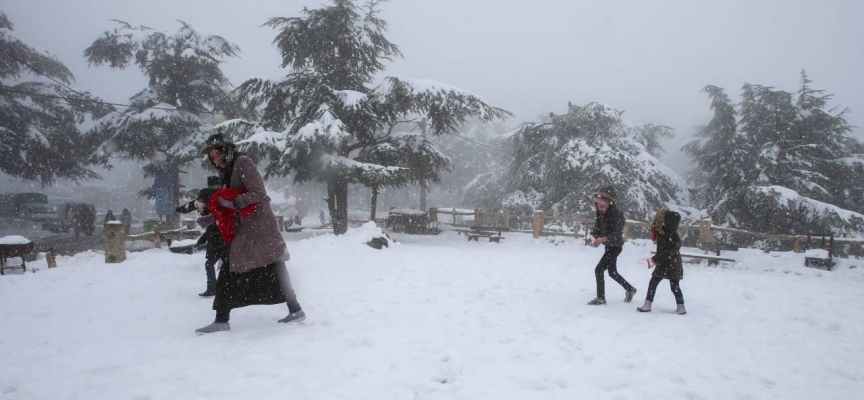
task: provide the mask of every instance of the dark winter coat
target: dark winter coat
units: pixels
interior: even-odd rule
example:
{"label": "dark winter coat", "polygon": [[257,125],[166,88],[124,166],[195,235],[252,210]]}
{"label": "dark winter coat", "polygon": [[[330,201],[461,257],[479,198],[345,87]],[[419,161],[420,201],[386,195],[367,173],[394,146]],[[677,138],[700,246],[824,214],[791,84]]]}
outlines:
{"label": "dark winter coat", "polygon": [[237,196],[233,201],[238,208],[243,208],[257,203],[258,207],[255,213],[240,220],[236,235],[230,245],[230,272],[245,272],[264,267],[280,261],[287,261],[290,257],[284,240],[279,230],[277,220],[270,206],[270,199],[267,195],[263,180],[254,162],[247,156],[240,154],[223,170],[223,182],[228,182],[227,188],[248,190],[243,194]]}
{"label": "dark winter coat", "polygon": [[622,247],[624,243],[623,232],[625,221],[624,215],[618,208],[617,202],[614,189],[610,187],[606,187],[594,193],[594,196],[599,196],[608,201],[609,206],[606,212],[602,213],[595,207],[596,217],[595,224],[590,234],[596,238],[606,237],[607,239],[603,246],[616,247]]}
{"label": "dark winter coat", "polygon": [[232,309],[253,305],[273,305],[287,302],[280,282],[277,269],[286,267],[280,262],[256,268],[244,273],[234,272],[230,265],[233,260],[229,259],[227,263],[223,261],[216,283],[216,294],[213,304],[213,309],[217,311],[228,311]]}
{"label": "dark winter coat", "polygon": [[656,263],[655,269],[652,276],[665,279],[675,280],[679,280],[683,279],[683,265],[680,252],[681,242],[678,232],[678,228],[681,218],[679,213],[672,211],[664,210],[659,210],[652,224],[652,228],[657,229],[658,233],[656,244],[656,253],[653,258]]}
{"label": "dark winter coat", "polygon": [[207,227],[202,235],[197,242],[197,246],[206,245],[206,250],[208,257],[213,256],[224,261],[228,255],[228,248],[225,244],[215,222],[207,226]]}

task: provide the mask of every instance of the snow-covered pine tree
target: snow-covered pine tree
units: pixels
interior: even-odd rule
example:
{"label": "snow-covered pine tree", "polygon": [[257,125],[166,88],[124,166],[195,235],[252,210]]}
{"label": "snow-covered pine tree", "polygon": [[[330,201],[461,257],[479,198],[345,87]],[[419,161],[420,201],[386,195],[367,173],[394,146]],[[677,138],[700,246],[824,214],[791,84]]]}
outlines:
{"label": "snow-covered pine tree", "polygon": [[267,175],[286,176],[292,173],[296,182],[315,180],[327,182],[329,207],[335,234],[343,234],[347,229],[347,197],[349,184],[360,184],[371,187],[396,186],[410,182],[435,181],[451,163],[430,141],[423,138],[419,126],[424,120],[431,136],[451,133],[470,117],[490,120],[507,116],[507,112],[489,105],[475,95],[451,86],[430,81],[389,77],[377,85],[373,85],[374,76],[385,68],[382,62],[401,56],[399,48],[384,37],[386,22],[378,17],[380,1],[369,1],[363,9],[350,0],[334,0],[319,9],[304,9],[302,17],[270,19],[266,25],[280,30],[274,42],[282,55],[282,68],[290,68],[290,73],[282,80],[274,81],[255,79],[247,81],[235,91],[238,99],[259,112],[260,119],[257,123],[229,122],[245,140],[239,142],[252,154],[269,160]]}
{"label": "snow-covered pine tree", "polygon": [[709,84],[702,91],[708,94],[714,114],[710,122],[699,129],[694,140],[686,144],[682,150],[695,160],[698,172],[689,175],[697,180],[690,180],[691,185],[698,185],[700,179],[704,179],[700,192],[693,200],[699,200],[695,206],[705,208],[717,203],[727,192],[746,186],[748,176],[751,172],[749,157],[752,152],[747,148],[748,142],[744,136],[738,134],[735,107],[723,89]]}
{"label": "snow-covered pine tree", "polygon": [[[226,101],[226,93],[229,83],[220,68],[223,58],[238,56],[239,47],[216,35],[200,33],[184,22],[176,31],[157,31],[145,26],[137,26],[121,21],[115,21],[119,26],[102,34],[83,53],[91,66],[107,65],[112,68],[125,69],[133,62],[149,79],[148,86],[130,98],[132,105],[121,114],[111,114],[99,121],[98,130],[108,137],[108,149],[125,159],[147,162],[142,170],[145,177],[152,177],[161,172],[170,174],[173,180],[175,206],[180,203],[181,174],[190,163],[201,159],[200,148],[213,126],[214,109],[220,109],[221,103]],[[152,196],[152,192],[144,190],[142,194]]]}
{"label": "snow-covered pine tree", "polygon": [[599,103],[593,102],[583,106],[570,104],[567,113],[560,115],[550,114],[548,120],[523,125],[512,138],[514,161],[509,174],[502,206],[519,209],[544,209],[560,214],[589,214],[593,211],[592,192],[603,186],[612,185],[618,189],[619,201],[628,218],[644,220],[662,206],[675,208],[688,203],[688,195],[676,173],[661,163],[656,157],[660,150],[658,138],[673,136],[672,128],[653,125],[637,125],[621,118],[622,112]]}
{"label": "snow-covered pine tree", "polygon": [[[13,25],[5,14],[0,11],[0,146],[2,153],[0,160],[0,171],[9,175],[29,180],[38,180],[44,185],[51,184],[57,179],[81,180],[99,177],[90,167],[98,165],[107,166],[107,157],[97,151],[102,142],[101,136],[87,131],[93,119],[102,117],[112,110],[92,95],[68,87],[74,80],[73,74],[64,64],[51,54],[28,45],[13,33]],[[51,83],[34,80],[21,82],[21,78],[29,75],[53,79]]]}
{"label": "snow-covered pine tree", "polygon": [[[824,108],[831,97],[811,88],[806,72],[802,71],[800,88],[797,95],[769,87],[746,84],[742,87],[742,100],[734,135],[730,134],[728,111],[718,117],[716,96],[712,104],[716,117],[708,127],[717,126],[716,120],[726,121],[722,130],[703,130],[708,141],[693,141],[684,148],[693,156],[710,182],[723,182],[724,177],[738,186],[720,186],[719,196],[708,207],[708,212],[717,223],[752,231],[787,234],[827,234],[860,236],[864,227],[864,216],[854,211],[861,208],[848,195],[863,194],[861,145],[848,134],[851,128],[845,119],[845,110],[835,113]],[[734,156],[734,162],[721,169],[716,166],[711,149],[723,149],[721,143],[726,143],[725,152]],[[722,99],[722,108],[728,109],[729,99]]]}

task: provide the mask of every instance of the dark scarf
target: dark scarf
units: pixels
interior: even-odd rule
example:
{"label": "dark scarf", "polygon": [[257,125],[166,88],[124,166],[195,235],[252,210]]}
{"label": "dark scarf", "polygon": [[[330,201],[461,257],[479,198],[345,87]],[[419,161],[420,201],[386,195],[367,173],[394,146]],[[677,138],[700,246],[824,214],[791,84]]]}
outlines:
{"label": "dark scarf", "polygon": [[222,183],[222,187],[225,188],[231,187],[231,179],[233,172],[235,160],[239,157],[245,155],[245,153],[237,152],[234,147],[229,146],[225,146],[223,153],[224,158],[225,162],[225,168],[219,168],[221,175]]}

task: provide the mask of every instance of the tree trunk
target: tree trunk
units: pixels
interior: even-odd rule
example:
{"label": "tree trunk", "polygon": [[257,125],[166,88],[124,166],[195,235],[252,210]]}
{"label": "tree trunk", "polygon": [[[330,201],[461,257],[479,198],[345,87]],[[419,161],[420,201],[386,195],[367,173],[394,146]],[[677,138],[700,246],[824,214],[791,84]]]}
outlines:
{"label": "tree trunk", "polygon": [[378,187],[377,185],[372,187],[373,193],[372,191],[371,204],[371,211],[370,218],[373,223],[376,219],[377,202],[378,192]]}
{"label": "tree trunk", "polygon": [[348,224],[347,215],[347,204],[348,186],[347,181],[340,177],[336,177],[328,179],[328,207],[331,217],[334,234],[339,235],[346,233]]}

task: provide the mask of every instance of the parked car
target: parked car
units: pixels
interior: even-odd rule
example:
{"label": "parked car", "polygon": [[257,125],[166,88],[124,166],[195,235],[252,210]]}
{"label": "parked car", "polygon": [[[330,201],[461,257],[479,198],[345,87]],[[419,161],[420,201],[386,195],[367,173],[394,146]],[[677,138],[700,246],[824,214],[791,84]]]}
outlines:
{"label": "parked car", "polygon": [[49,204],[41,203],[26,203],[21,205],[19,213],[19,217],[23,219],[44,224],[50,224],[58,219],[57,210]]}
{"label": "parked car", "polygon": [[[95,233],[96,217],[96,210],[93,204],[81,202],[68,202],[60,204],[57,214],[57,219],[48,229],[57,232],[67,232],[74,230],[76,239],[82,233],[91,236]],[[43,225],[43,229],[47,225]]]}

